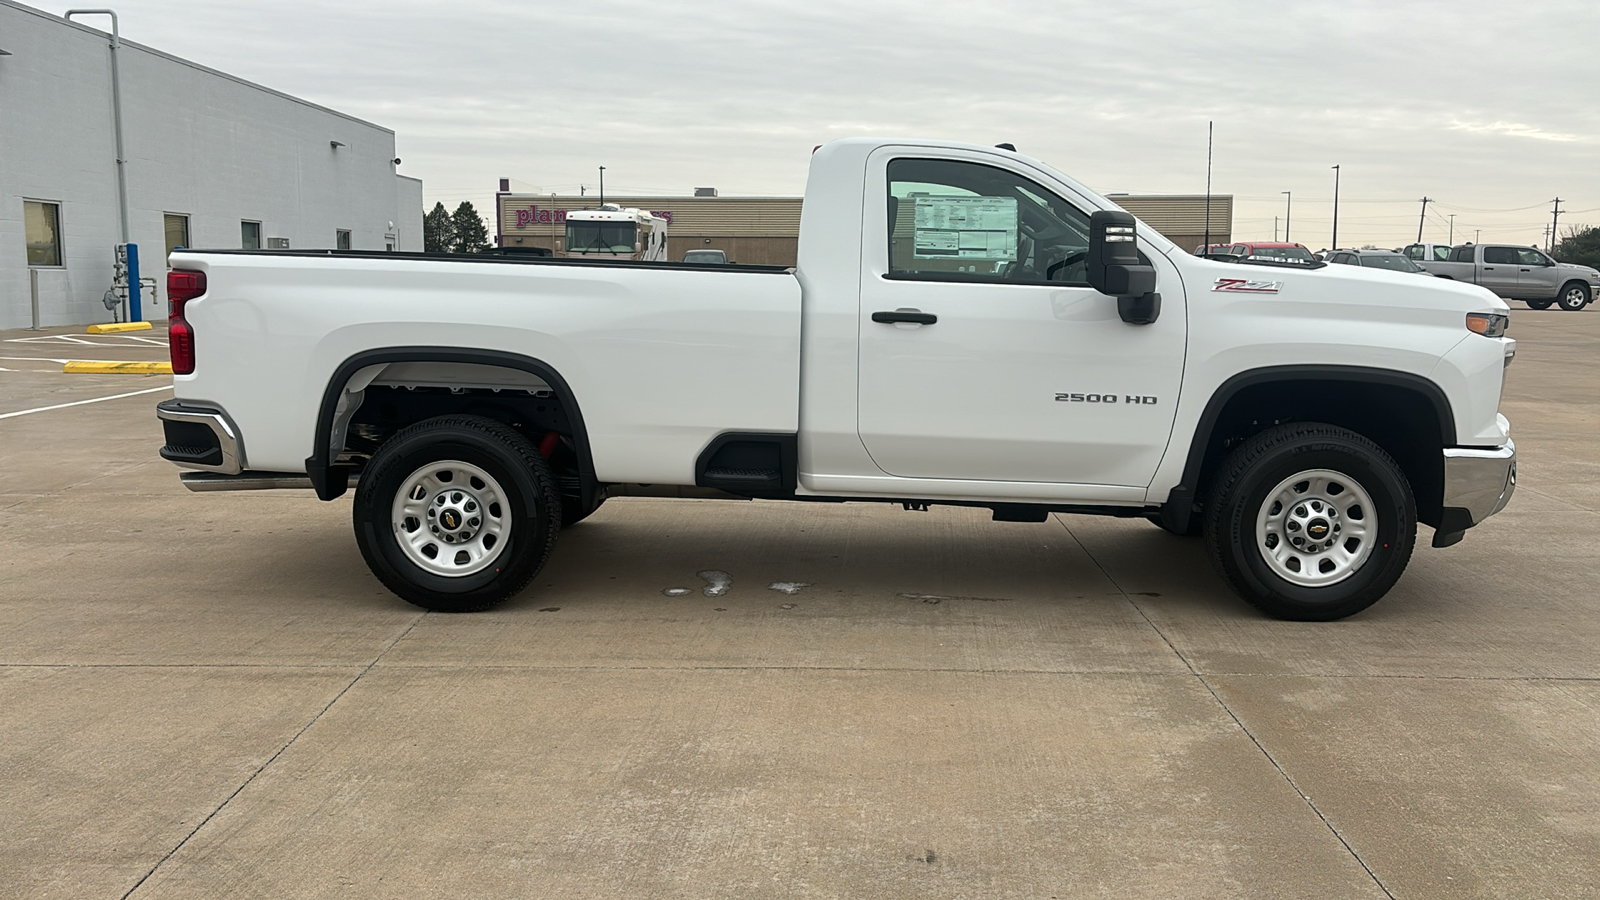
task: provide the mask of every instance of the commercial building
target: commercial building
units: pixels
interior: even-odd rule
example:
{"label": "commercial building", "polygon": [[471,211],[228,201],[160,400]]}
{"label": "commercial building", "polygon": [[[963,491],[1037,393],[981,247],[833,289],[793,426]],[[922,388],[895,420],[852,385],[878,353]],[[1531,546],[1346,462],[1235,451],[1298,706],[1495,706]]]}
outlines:
{"label": "commercial building", "polygon": [[[116,51],[128,239],[137,246],[146,287],[141,303],[143,319],[165,316],[165,254],[174,246],[214,248],[266,247],[422,250],[422,182],[397,174],[393,131],[141,45],[121,40]],[[109,16],[62,18],[7,0],[0,3],[0,329],[30,326],[36,297],[41,325],[107,322],[112,316],[102,301],[114,278],[115,247],[124,242],[118,173],[111,35],[80,22],[111,28]]]}
{"label": "commercial building", "polygon": [[[797,197],[758,197],[724,198],[701,188],[696,196],[644,197],[607,195],[605,202],[648,210],[668,220],[669,258],[680,260],[685,252],[696,249],[722,249],[732,261],[748,264],[791,266],[795,265],[802,200]],[[544,248],[562,252],[565,216],[570,211],[598,206],[599,197],[510,193],[505,179],[497,196],[497,242],[500,246]],[[1202,243],[1206,225],[1207,202],[1204,195],[1113,194],[1108,197],[1189,252]],[[1209,201],[1212,243],[1231,241],[1232,196],[1214,194]]]}

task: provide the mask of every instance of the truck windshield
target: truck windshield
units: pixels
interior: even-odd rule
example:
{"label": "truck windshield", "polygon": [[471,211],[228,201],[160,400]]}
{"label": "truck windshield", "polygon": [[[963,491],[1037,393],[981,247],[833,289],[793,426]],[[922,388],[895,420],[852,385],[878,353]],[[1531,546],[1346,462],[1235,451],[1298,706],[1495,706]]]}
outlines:
{"label": "truck windshield", "polygon": [[634,252],[636,225],[626,222],[573,221],[569,218],[567,225],[567,251],[573,253],[595,253],[630,254]]}

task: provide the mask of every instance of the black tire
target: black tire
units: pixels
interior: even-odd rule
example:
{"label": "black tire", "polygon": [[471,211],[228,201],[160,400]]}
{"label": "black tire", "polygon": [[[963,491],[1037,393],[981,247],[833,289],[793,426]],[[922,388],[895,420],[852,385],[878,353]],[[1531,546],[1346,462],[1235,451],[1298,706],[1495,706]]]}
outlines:
{"label": "black tire", "polygon": [[600,508],[607,498],[601,497],[587,510],[583,510],[580,498],[573,496],[562,495],[560,499],[562,528],[564,529],[584,520]]}
{"label": "black tire", "polygon": [[1560,293],[1555,302],[1561,309],[1569,311],[1581,311],[1592,299],[1589,286],[1581,282],[1573,281],[1563,286]]}
{"label": "black tire", "polygon": [[[1416,508],[1410,485],[1394,460],[1372,441],[1345,429],[1320,423],[1295,423],[1272,428],[1253,436],[1227,458],[1214,481],[1205,513],[1205,539],[1213,564],[1240,596],[1260,611],[1276,618],[1300,621],[1330,621],[1350,616],[1376,603],[1396,583],[1409,561],[1416,537]],[[1310,587],[1294,583],[1273,569],[1257,536],[1257,519],[1272,509],[1270,493],[1302,472],[1334,472],[1370,498],[1373,510],[1347,510],[1348,521],[1377,516],[1364,561],[1332,584]],[[1322,556],[1306,555],[1307,562],[1293,561],[1291,566],[1314,565]],[[1324,521],[1321,532],[1332,537]]]}
{"label": "black tire", "polygon": [[1546,299],[1544,300],[1529,300],[1525,301],[1528,307],[1535,310],[1544,310],[1549,308],[1554,302],[1554,300]]}
{"label": "black tire", "polygon": [[[484,417],[458,415],[434,418],[410,426],[393,435],[379,448],[360,478],[353,506],[353,522],[357,543],[372,573],[392,592],[414,605],[437,612],[467,612],[485,610],[517,594],[538,574],[553,547],[560,525],[560,500],[547,464],[531,441],[508,426]],[[402,485],[431,462],[459,461],[487,472],[504,492],[507,537],[487,568],[463,576],[442,575],[427,571],[409,557],[400,544],[392,510]]]}

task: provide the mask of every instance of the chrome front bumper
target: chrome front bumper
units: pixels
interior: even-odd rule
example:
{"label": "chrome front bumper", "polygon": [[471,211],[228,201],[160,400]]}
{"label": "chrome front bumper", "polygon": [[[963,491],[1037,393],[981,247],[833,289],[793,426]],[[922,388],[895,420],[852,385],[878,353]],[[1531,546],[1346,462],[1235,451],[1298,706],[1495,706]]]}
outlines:
{"label": "chrome front bumper", "polygon": [[1516,486],[1516,453],[1514,441],[1508,439],[1504,445],[1494,448],[1447,448],[1443,451],[1444,461],[1443,513],[1433,541],[1433,546],[1448,546],[1460,540],[1465,530],[1479,524],[1505,507],[1513,494]]}

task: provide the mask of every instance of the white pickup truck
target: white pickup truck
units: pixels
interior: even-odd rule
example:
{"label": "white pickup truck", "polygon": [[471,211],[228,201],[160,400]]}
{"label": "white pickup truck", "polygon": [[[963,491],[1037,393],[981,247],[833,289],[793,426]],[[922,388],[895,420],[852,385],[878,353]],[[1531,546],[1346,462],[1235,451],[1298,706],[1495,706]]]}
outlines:
{"label": "white pickup truck", "polygon": [[1339,619],[1372,605],[1397,581],[1411,556],[1419,520],[1443,547],[1506,505],[1515,485],[1515,449],[1499,405],[1504,368],[1513,355],[1505,304],[1484,288],[1356,267],[1244,266],[1195,258],[1069,177],[1009,149],[915,140],[844,139],[813,153],[795,268],[333,251],[176,251],[169,280],[175,399],[159,404],[167,457],[194,491],[308,486],[329,501],[355,483],[355,537],[375,576],[402,598],[433,611],[483,610],[521,591],[544,564],[558,533],[618,494],[895,502],[913,511],[944,503],[989,509],[1000,522],[1045,522],[1050,512],[1143,517],[1176,534],[1204,534],[1217,568],[1244,599],[1271,616],[1307,620]]}

